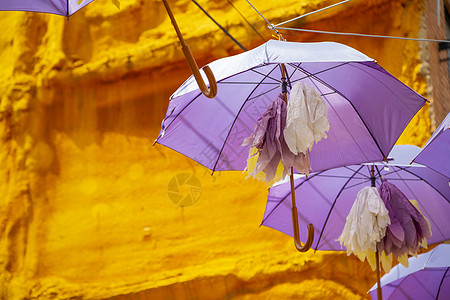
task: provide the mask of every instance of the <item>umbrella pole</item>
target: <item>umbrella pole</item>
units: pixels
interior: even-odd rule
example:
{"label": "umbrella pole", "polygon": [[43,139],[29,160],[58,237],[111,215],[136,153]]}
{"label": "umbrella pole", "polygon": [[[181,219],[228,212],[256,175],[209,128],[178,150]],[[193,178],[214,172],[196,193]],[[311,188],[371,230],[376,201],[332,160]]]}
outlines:
{"label": "umbrella pole", "polygon": [[186,43],[180,31],[167,0],[162,0],[168,14],[171,20],[173,26],[176,32],[182,47],[182,50],[195,79],[201,91],[206,97],[210,98],[214,98],[217,93],[217,84],[214,76],[209,66],[205,66],[203,69],[206,75],[210,85],[209,90],[206,85],[201,75],[197,64],[189,47]]}
{"label": "umbrella pole", "polygon": [[[376,258],[376,263],[377,281],[377,300],[382,300],[382,292],[380,280],[380,271],[379,254],[378,249],[375,254]],[[371,171],[370,169],[371,179],[371,187],[375,187],[375,176],[374,165],[371,165]]]}
{"label": "umbrella pole", "polygon": [[[304,252],[308,251],[311,247],[314,240],[314,228],[312,224],[308,224],[307,227],[308,231],[308,235],[306,243],[303,246],[300,239],[299,225],[298,218],[298,213],[296,205],[293,167],[291,167],[290,178],[291,196],[292,202],[292,206],[291,210],[293,230],[294,238],[294,242],[296,249],[300,252]],[[280,64],[282,75],[282,87],[283,99],[287,104],[287,91],[286,70],[284,64]]]}
{"label": "umbrella pole", "polygon": [[380,280],[380,267],[379,258],[379,254],[378,249],[375,254],[376,256],[376,260],[377,278],[377,300],[382,300],[382,292]]}
{"label": "umbrella pole", "polygon": [[304,252],[308,251],[311,247],[314,240],[314,228],[312,224],[307,224],[308,233],[308,237],[306,242],[303,246],[300,239],[299,227],[298,216],[297,206],[296,208],[295,190],[294,181],[293,168],[291,168],[290,180],[291,192],[292,205],[291,212],[293,224],[294,242],[296,249],[300,252]]}

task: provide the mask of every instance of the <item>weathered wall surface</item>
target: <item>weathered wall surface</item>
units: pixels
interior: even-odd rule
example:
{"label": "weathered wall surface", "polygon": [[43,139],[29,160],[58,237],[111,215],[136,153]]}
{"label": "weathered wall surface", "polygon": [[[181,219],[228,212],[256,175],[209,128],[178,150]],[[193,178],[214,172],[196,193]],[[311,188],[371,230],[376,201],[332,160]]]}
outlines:
{"label": "weathered wall surface", "polygon": [[[267,194],[265,184],[245,179],[239,172],[209,174],[204,168],[171,150],[152,144],[158,133],[171,94],[190,74],[161,1],[121,0],[120,12],[108,0],[97,0],[67,20],[61,17],[19,12],[0,12],[0,181],[0,295],[6,299],[253,299],[257,296],[263,299],[279,298],[288,299],[362,299],[375,280],[375,275],[367,264],[341,253],[297,253],[290,238],[269,228],[259,227]],[[357,1],[292,25],[310,28],[417,37],[420,27],[420,14],[423,9],[422,1],[373,1]],[[425,97],[427,88],[420,59],[420,47],[414,42],[302,34],[284,35],[290,41],[334,40],[345,43],[377,59],[382,66]],[[180,26],[200,65],[240,51],[191,1],[170,1]],[[227,1],[198,1],[248,49],[262,42]],[[193,174],[201,181],[202,193],[198,202],[191,207],[181,208],[171,203],[167,197],[168,182],[179,173]],[[253,4],[274,23],[334,3],[330,1],[284,1],[282,6],[276,1],[253,0]],[[429,136],[430,122],[426,108],[420,112],[399,142],[422,145]],[[243,1],[232,1],[266,39],[272,34],[257,14]]]}

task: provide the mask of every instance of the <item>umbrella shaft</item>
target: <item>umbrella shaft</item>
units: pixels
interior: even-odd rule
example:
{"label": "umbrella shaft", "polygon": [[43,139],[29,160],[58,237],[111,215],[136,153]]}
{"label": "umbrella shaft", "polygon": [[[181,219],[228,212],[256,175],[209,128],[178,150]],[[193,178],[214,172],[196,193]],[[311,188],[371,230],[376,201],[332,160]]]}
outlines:
{"label": "umbrella shaft", "polygon": [[371,165],[371,171],[370,169],[371,179],[370,177],[371,181],[371,187],[375,187],[376,186],[375,182],[375,178],[374,165]]}
{"label": "umbrella shaft", "polygon": [[380,269],[379,258],[379,254],[378,249],[375,254],[376,255],[376,259],[377,283],[377,300],[382,300],[382,292],[380,280]]}

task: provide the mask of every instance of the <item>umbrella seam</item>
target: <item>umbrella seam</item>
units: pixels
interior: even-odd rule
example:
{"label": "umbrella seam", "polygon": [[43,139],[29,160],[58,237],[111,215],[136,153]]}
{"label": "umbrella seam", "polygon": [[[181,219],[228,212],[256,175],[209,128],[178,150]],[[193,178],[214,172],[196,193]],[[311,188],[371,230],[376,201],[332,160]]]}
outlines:
{"label": "umbrella seam", "polygon": [[[417,95],[421,97],[424,101],[425,102],[429,102],[428,100],[411,88],[405,84],[397,78],[388,72],[380,65],[374,60],[372,61],[365,61],[367,62],[356,61],[356,63],[361,64],[368,67],[372,68],[374,70],[389,76],[393,79],[394,79],[399,83],[405,86]],[[380,70],[371,65],[365,64],[368,63],[372,63],[372,62],[374,63],[382,69],[385,73],[380,71]]]}
{"label": "umbrella seam", "polygon": [[[361,116],[358,111],[350,100],[335,88],[329,84],[324,82],[324,81],[314,75],[319,73],[311,74],[310,72],[311,76],[313,77],[317,80],[323,84],[327,86],[331,89],[335,91],[350,103],[350,104],[353,108],[353,109],[356,113],[360,119],[362,123],[366,128],[366,129],[369,133],[371,135],[372,139],[378,148],[384,158],[386,158],[378,142],[374,137],[372,133],[367,124],[366,124]],[[309,73],[309,72],[303,69],[306,73]]]}
{"label": "umbrella seam", "polygon": [[[443,282],[448,271],[449,271],[449,267],[448,266],[444,274],[441,279],[438,290],[436,296],[436,298],[434,299],[438,300],[442,285]],[[431,258],[431,255],[430,256]]]}
{"label": "umbrella seam", "polygon": [[[230,129],[222,145],[222,147],[217,157],[216,161],[212,170],[213,174],[215,171],[215,169],[225,146],[229,136],[240,114],[240,113],[247,102],[247,101],[249,97],[260,85],[261,84],[258,84],[247,97],[247,99],[243,101],[241,107],[236,115],[236,116],[230,127]],[[270,75],[276,68],[276,65],[261,81],[261,82],[265,80],[269,74]]]}
{"label": "umbrella seam", "polygon": [[[268,219],[273,212],[277,209],[280,204],[285,201],[290,193],[290,191],[288,191],[288,192],[277,204],[263,220],[262,219],[261,225],[265,225],[263,223]],[[296,187],[295,185],[294,191],[299,187],[305,182],[308,181],[324,172],[328,170],[323,170],[308,177],[297,185]]]}
{"label": "umbrella seam", "polygon": [[412,172],[403,167],[398,167],[401,169],[417,177],[426,183],[437,192],[445,199],[450,203],[450,200],[448,199],[438,190],[426,180],[419,176],[420,175],[415,174]]}
{"label": "umbrella seam", "polygon": [[[354,137],[350,132],[338,113],[337,113],[335,109],[331,104],[327,97],[323,96],[323,97],[336,114],[337,117],[350,134],[354,142],[357,146],[366,159],[366,160],[370,160],[365,156],[365,154],[362,150],[359,145],[356,141]],[[341,151],[339,145],[336,141],[337,140],[335,135],[334,128],[330,128],[329,132],[333,135],[334,139],[333,140],[336,147],[339,151],[337,151],[342,162],[345,160],[342,156]],[[317,89],[322,94],[321,90],[316,83],[316,82],[313,81],[312,76],[308,76],[308,75],[304,73],[307,77]],[[300,71],[300,64],[298,64],[297,68],[298,66],[299,71],[303,73],[302,70],[304,70],[302,67]],[[337,91],[333,89],[335,93],[337,93]]]}
{"label": "umbrella seam", "polygon": [[316,245],[315,249],[317,250],[320,241],[329,218],[338,199],[342,192],[346,186],[355,175],[358,172],[364,167],[362,166],[355,172],[354,172],[352,176],[351,176],[340,190],[335,199],[330,209],[326,218],[318,239]]}

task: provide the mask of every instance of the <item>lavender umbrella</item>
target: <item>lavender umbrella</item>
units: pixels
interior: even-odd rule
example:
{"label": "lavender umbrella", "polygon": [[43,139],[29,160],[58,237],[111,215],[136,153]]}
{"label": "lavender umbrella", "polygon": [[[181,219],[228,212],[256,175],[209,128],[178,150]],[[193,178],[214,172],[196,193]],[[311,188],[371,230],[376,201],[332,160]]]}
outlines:
{"label": "lavender umbrella", "polygon": [[[421,213],[430,221],[432,237],[427,241],[431,244],[440,242],[450,239],[450,188],[446,177],[425,166],[414,163],[410,165],[411,158],[421,149],[410,145],[396,145],[389,155],[389,162],[374,163],[346,166],[310,174],[308,178],[299,175],[295,180],[295,194],[306,200],[302,202],[302,211],[298,213],[301,221],[314,223],[317,236],[312,247],[317,250],[342,250],[338,239],[342,231],[348,214],[359,191],[371,183],[370,166],[374,164],[375,174],[375,182],[378,187],[381,183],[381,177],[394,184],[404,193],[407,198],[417,200]],[[285,181],[273,186],[269,191],[267,203],[262,225],[273,228],[292,236],[292,222],[290,218],[290,206],[289,197],[291,192],[289,184]],[[305,233],[301,229],[299,233]]]}
{"label": "lavender umbrella", "polygon": [[242,141],[253,133],[254,125],[280,92],[280,83],[288,82],[284,98],[294,83],[303,82],[315,88],[325,100],[328,110],[328,118],[330,129],[327,133],[328,138],[315,144],[310,154],[311,167],[313,171],[366,162],[380,161],[386,158],[393,145],[411,119],[424,104],[426,100],[387,72],[372,59],[352,48],[342,44],[329,42],[317,43],[297,43],[271,40],[261,46],[241,54],[217,60],[208,65],[214,74],[217,82],[217,96],[213,99],[209,99],[203,94],[192,76],[173,94],[159,135],[155,141],[193,159],[213,171],[219,170],[244,170],[250,146],[242,147]]}
{"label": "lavender umbrella", "polygon": [[[387,274],[382,277],[381,283],[385,300],[396,300],[419,299],[424,300],[431,299],[442,300],[450,298],[450,274],[449,270],[450,264],[450,244],[441,244],[429,252],[413,257],[409,258],[409,267],[407,268],[400,264],[395,267]],[[370,291],[372,299],[376,299],[376,284]]]}
{"label": "lavender umbrella", "polygon": [[81,0],[83,1],[75,0],[0,0],[0,10],[11,11],[27,11],[48,13],[60,15],[69,17],[77,11],[85,6],[95,0]]}
{"label": "lavender umbrella", "polygon": [[425,165],[442,174],[450,178],[450,113],[449,113],[427,142],[423,148],[415,158],[414,161],[421,164]]}
{"label": "lavender umbrella", "polygon": [[[420,211],[430,222],[432,235],[427,243],[437,243],[450,239],[450,223],[448,219],[450,212],[450,189],[447,178],[431,169],[415,163],[410,165],[411,158],[417,154],[420,148],[408,145],[395,146],[390,154],[390,162],[372,163],[347,166],[314,173],[307,178],[299,175],[294,182],[295,194],[308,200],[302,202],[302,213],[298,212],[299,220],[314,223],[317,238],[311,246],[317,250],[342,250],[338,240],[346,222],[346,218],[352,206],[359,191],[368,185],[376,186],[381,184],[382,178],[394,183],[405,195],[409,199],[417,200]],[[293,223],[290,218],[292,208],[288,199],[292,189],[288,183],[284,181],[271,188],[269,194],[262,225],[270,227],[292,236]],[[379,279],[379,265],[377,252],[377,276]],[[300,236],[306,233],[300,229]],[[381,290],[378,295],[381,300]]]}

